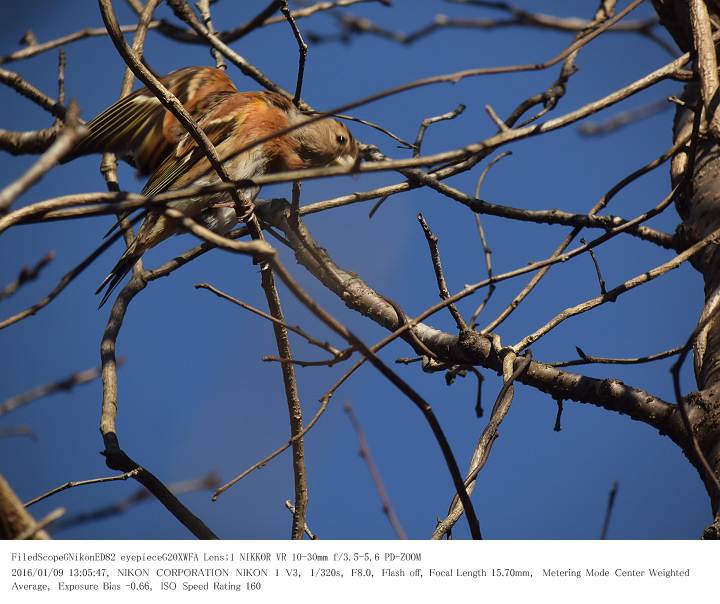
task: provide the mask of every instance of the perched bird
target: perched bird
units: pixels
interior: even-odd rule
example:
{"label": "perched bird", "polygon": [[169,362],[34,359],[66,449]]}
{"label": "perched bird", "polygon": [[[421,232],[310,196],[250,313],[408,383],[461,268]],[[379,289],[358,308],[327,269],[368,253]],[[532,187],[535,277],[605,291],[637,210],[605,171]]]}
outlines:
{"label": "perched bird", "polygon": [[[175,71],[160,80],[180,101],[212,142],[229,176],[234,180],[251,179],[263,174],[331,165],[353,165],[358,159],[358,145],[346,127],[335,119],[325,119],[303,126],[242,153],[236,153],[239,149],[274,132],[308,120],[308,116],[300,111],[284,96],[271,92],[239,92],[223,70],[207,67],[189,67]],[[115,152],[135,166],[140,175],[151,175],[142,192],[148,196],[196,185],[210,185],[222,182],[194,140],[176,119],[147,88],[142,88],[111,106],[87,124],[88,133],[76,146],[69,158],[96,152]],[[162,211],[149,209],[135,239],[95,293],[99,293],[106,287],[101,306],[139,258],[149,249],[180,230],[175,221],[164,216]],[[226,192],[214,195],[170,202],[169,206],[199,220],[214,231],[224,234],[238,222],[230,195]],[[237,190],[247,200],[252,201],[260,188]]]}

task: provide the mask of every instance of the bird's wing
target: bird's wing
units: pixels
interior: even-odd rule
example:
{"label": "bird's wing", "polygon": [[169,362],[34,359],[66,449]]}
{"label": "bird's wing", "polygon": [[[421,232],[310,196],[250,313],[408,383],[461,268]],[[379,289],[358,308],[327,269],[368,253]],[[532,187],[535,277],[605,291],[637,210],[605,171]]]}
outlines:
{"label": "bird's wing", "polygon": [[[142,192],[146,196],[156,195],[167,190],[184,175],[192,170],[197,171],[198,165],[203,163],[210,167],[204,154],[190,136],[186,135],[177,146],[175,152],[166,157],[149,179]],[[198,125],[205,133],[210,141],[218,150],[226,145],[231,141],[233,131],[235,127],[235,116],[227,116],[222,119],[212,119],[209,115],[207,118],[199,120]]]}
{"label": "bird's wing", "polygon": [[[153,173],[186,132],[173,116],[147,88],[142,88],[121,99],[87,124],[89,132],[78,144],[68,159],[76,156],[99,152],[115,152],[128,156],[142,175]],[[161,82],[174,94],[193,117],[197,120],[218,97],[238,91],[223,70],[207,67],[189,67],[174,72],[162,78]]]}
{"label": "bird's wing", "polygon": [[[239,149],[272,132],[286,127],[288,123],[286,115],[276,104],[269,102],[266,93],[238,93],[227,96],[198,121],[198,125],[206,134],[215,147],[221,160],[225,162],[236,156]],[[212,174],[213,170],[204,154],[198,147],[195,140],[186,133],[176,147],[175,152],[167,156],[150,178],[143,191],[144,195],[151,196],[179,186],[187,186]],[[270,161],[279,152],[265,150],[266,161]],[[240,177],[248,178],[254,175],[252,169]],[[231,174],[234,179],[239,177]]]}

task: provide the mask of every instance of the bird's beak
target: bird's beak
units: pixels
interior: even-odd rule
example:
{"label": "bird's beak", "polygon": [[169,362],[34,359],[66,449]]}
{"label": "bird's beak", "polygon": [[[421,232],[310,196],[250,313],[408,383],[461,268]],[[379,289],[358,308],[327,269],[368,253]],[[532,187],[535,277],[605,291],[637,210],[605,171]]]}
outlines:
{"label": "bird's beak", "polygon": [[356,157],[350,154],[343,154],[332,161],[330,165],[335,166],[340,166],[349,168],[354,166],[356,162]]}

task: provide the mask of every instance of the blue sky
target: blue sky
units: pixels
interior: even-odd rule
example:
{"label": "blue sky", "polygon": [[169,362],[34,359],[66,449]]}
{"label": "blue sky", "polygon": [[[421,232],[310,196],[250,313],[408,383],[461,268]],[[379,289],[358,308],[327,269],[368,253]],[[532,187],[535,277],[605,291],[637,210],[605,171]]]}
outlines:
{"label": "blue sky", "polygon": [[[192,286],[207,281],[253,305],[265,308],[257,269],[245,258],[214,251],[145,289],[132,303],[117,344],[126,362],[119,372],[119,437],[124,450],[168,483],[217,472],[225,481],[284,442],[289,429],[279,367],[260,358],[277,352],[268,323]],[[610,538],[696,538],[710,519],[708,499],[696,472],[675,445],[644,424],[586,405],[566,402],[561,433],[553,432],[556,405],[548,396],[522,385],[473,497],[486,538],[598,538],[611,483],[620,482]],[[437,445],[419,412],[371,367],[364,367],[338,392],[325,416],[306,438],[310,502],[308,524],[322,538],[393,538],[341,403],[349,400],[358,414],[398,515],[411,538],[426,538],[447,508],[453,488]],[[421,210],[438,237],[451,291],[484,278],[483,255],[470,211],[429,189],[394,196],[369,220],[370,202],[307,217],[306,225],[341,266],[359,273],[370,285],[414,315],[438,300],[425,240],[414,216]],[[359,37],[350,44],[311,44],[303,94],[313,106],[326,109],[412,79],[471,67],[540,62],[553,56],[569,43],[572,35],[518,28],[493,31],[444,30],[407,47],[374,37]],[[514,154],[493,168],[483,188],[484,199],[515,206],[585,212],[618,180],[671,146],[671,110],[607,136],[585,139],[574,127],[507,147]],[[686,266],[589,314],[570,320],[532,347],[537,360],[573,359],[576,345],[597,356],[642,356],[684,343],[702,305],[702,280]],[[39,314],[0,332],[1,399],[99,363],[99,344],[109,308],[98,309],[93,291],[123,251],[118,243]],[[67,481],[107,475],[98,428],[101,388],[98,382],[36,402],[0,420],[0,426],[29,425],[39,439],[0,439],[0,469],[24,500]],[[461,118],[432,126],[423,145],[428,154],[484,139],[496,129],[483,110],[485,103],[506,116],[521,100],[548,87],[557,76],[557,67],[542,72],[485,77],[420,89],[360,108],[354,112],[412,141],[421,119],[467,105]],[[212,503],[207,491],[182,496],[188,506],[224,539],[288,538],[291,517],[282,503],[293,495],[291,460],[286,453]],[[96,247],[112,221],[109,217],[14,228],[0,237],[0,285],[52,249],[58,256],[39,279],[0,306],[3,319],[41,298],[65,272]],[[636,79],[671,59],[663,50],[640,36],[615,34],[601,37],[580,52],[579,69],[555,114],[565,113]],[[516,342],[562,310],[599,293],[589,256],[552,269],[541,285],[498,331],[506,344]],[[107,36],[67,45],[67,92],[88,119],[115,101],[124,67]],[[395,368],[433,405],[463,469],[484,424],[473,413],[475,382],[469,377],[447,387],[441,374],[423,375],[416,364]],[[102,22],[95,3],[75,0],[61,3],[25,2],[5,18],[0,34],[0,55],[12,52],[28,27],[43,41]],[[549,256],[568,228],[534,225],[483,217],[497,273]],[[185,538],[190,535],[157,503],[149,502],[111,519],[58,533],[57,538]],[[294,85],[298,50],[285,23],[258,30],[231,46],[287,89]],[[667,260],[673,253],[620,236],[596,252],[609,288]],[[363,4],[349,10],[405,32],[426,24],[435,14],[489,16],[488,11],[427,0],[395,0],[393,9]],[[96,156],[58,167],[16,203],[22,204],[69,193],[105,190]],[[670,360],[648,365],[580,367],[585,375],[618,378],[671,401]],[[39,517],[61,504],[74,514],[124,498],[138,487],[128,481],[69,490],[33,508]],[[145,56],[157,73],[213,62],[206,48],[178,44],[150,31]],[[666,166],[629,187],[612,202],[609,213],[631,217],[657,204],[669,190]],[[314,297],[371,344],[385,334],[380,328],[347,309],[282,251],[286,263]],[[396,174],[306,182],[301,201],[308,203],[401,180]],[[17,130],[46,127],[50,117],[9,89],[2,88],[2,128]],[[347,367],[298,369],[304,415],[311,418],[323,393]],[[57,52],[2,66],[18,72],[43,91],[55,96]],[[223,1],[213,6],[217,28],[229,28],[246,21],[267,3]],[[519,1],[524,8],[568,16],[591,17],[596,0]],[[287,319],[342,347],[340,342],[282,290]],[[604,112],[597,120],[679,92],[679,85],[667,82]],[[525,277],[500,284],[480,323],[490,322],[525,284]],[[157,266],[196,243],[187,235],[168,240],[145,256],[146,266]],[[376,143],[388,156],[405,157],[409,153],[374,131],[355,124],[350,128],[361,141]],[[5,155],[0,163],[0,183],[10,183],[36,159]],[[335,32],[334,19],[323,15],[298,22],[303,32]],[[501,385],[496,376],[485,371],[484,400],[488,409]],[[679,221],[672,208],[650,224],[671,233]],[[143,185],[126,165],[120,171],[122,188],[138,192]],[[472,192],[481,167],[452,181],[461,191]],[[383,353],[385,361],[412,354],[406,344],[396,342]],[[228,72],[242,91],[258,87],[231,65]],[[297,358],[319,358],[319,352],[294,339]],[[429,322],[451,332],[454,323],[446,312]],[[262,196],[289,196],[289,184],[263,190]],[[121,24],[133,22],[125,3],[115,2]],[[468,317],[484,293],[459,305]],[[695,386],[689,370],[682,375],[686,392]],[[467,525],[461,520],[453,536],[467,538]],[[652,15],[647,2],[634,18]]]}

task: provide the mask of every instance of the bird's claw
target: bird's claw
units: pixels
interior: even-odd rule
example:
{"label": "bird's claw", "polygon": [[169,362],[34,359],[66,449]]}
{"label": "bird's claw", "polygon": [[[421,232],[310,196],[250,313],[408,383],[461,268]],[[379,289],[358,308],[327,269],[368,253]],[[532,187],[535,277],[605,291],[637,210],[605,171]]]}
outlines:
{"label": "bird's claw", "polygon": [[248,200],[241,200],[241,204],[233,204],[239,221],[243,222],[247,222],[251,218],[254,213],[255,209],[255,205],[252,201]]}

